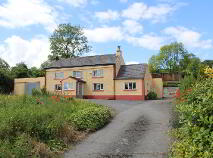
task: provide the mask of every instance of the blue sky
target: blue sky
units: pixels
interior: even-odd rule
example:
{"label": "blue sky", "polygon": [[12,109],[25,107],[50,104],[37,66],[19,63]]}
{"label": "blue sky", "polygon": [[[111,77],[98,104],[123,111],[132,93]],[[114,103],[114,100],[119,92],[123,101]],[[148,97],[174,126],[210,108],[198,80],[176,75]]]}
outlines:
{"label": "blue sky", "polygon": [[186,48],[191,52],[195,54],[203,60],[208,59],[213,59],[213,23],[212,19],[213,5],[213,0],[207,0],[203,1],[196,0],[192,1],[182,0],[54,0],[0,0],[0,56],[12,66],[19,62],[24,62],[31,66],[39,66],[42,62],[46,60],[49,53],[49,43],[48,38],[59,23],[69,23],[82,26],[92,48],[92,51],[87,55],[106,54],[115,53],[117,45],[121,45],[124,57],[127,64],[136,63],[145,63],[154,54],[158,53],[160,47],[173,41],[183,42]]}

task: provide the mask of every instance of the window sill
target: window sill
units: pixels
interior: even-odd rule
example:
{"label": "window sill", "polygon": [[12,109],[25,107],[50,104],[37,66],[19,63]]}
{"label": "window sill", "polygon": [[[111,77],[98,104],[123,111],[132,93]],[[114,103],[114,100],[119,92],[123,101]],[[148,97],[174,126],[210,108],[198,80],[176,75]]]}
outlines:
{"label": "window sill", "polygon": [[126,90],[126,89],[122,91],[137,91],[137,89],[132,89]]}
{"label": "window sill", "polygon": [[93,90],[93,92],[103,92],[105,90]]}
{"label": "window sill", "polygon": [[61,92],[63,90],[54,90],[57,92]]}
{"label": "window sill", "polygon": [[73,89],[69,89],[67,90],[63,90],[66,91],[76,91]]}
{"label": "window sill", "polygon": [[94,77],[94,76],[91,78],[105,78],[103,76],[101,77]]}
{"label": "window sill", "polygon": [[65,78],[59,78],[61,79],[54,78],[54,80],[63,80]]}

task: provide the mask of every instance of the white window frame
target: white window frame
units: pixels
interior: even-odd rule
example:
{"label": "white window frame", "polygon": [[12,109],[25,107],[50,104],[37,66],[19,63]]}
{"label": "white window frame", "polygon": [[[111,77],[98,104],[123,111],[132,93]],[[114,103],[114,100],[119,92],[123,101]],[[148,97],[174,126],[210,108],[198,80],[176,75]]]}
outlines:
{"label": "white window frame", "polygon": [[104,75],[104,71],[101,69],[96,69],[98,70],[93,70],[92,73],[92,77],[103,77]]}
{"label": "white window frame", "polygon": [[[135,82],[125,82],[124,85],[124,90],[136,90],[137,88],[137,83]],[[135,87],[134,89],[134,85],[135,83]],[[127,89],[126,87],[127,84]],[[130,87],[130,85],[131,85],[131,86]]]}
{"label": "white window frame", "polygon": [[55,72],[55,79],[63,79],[64,77],[64,72]]}
{"label": "white window frame", "polygon": [[[100,91],[104,90],[104,84],[102,83],[93,83],[93,91]],[[97,89],[97,86],[99,86],[99,89]],[[96,86],[95,87],[95,85],[96,85]],[[95,88],[96,88],[96,89],[95,90]]]}
{"label": "white window frame", "polygon": [[81,71],[73,71],[72,76],[76,78],[83,78],[83,72]]}
{"label": "white window frame", "polygon": [[[55,91],[62,91],[62,85],[60,84],[56,84],[55,87]],[[61,87],[60,89],[58,88]]]}
{"label": "white window frame", "polygon": [[[74,90],[74,83],[72,82],[64,82],[64,89],[65,91],[70,90]],[[65,85],[67,84],[67,87],[65,89]]]}

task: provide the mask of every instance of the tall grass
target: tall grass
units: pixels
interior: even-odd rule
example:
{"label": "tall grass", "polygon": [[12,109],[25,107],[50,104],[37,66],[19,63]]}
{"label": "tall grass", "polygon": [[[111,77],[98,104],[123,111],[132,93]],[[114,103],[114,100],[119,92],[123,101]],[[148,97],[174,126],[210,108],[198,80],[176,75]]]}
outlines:
{"label": "tall grass", "polygon": [[19,158],[30,157],[56,157],[58,153],[68,148],[69,144],[79,140],[86,131],[93,131],[101,128],[111,120],[111,111],[106,107],[85,101],[81,100],[59,98],[57,97],[53,98],[48,96],[43,97],[17,96],[0,95],[0,157],[10,158],[15,157]]}

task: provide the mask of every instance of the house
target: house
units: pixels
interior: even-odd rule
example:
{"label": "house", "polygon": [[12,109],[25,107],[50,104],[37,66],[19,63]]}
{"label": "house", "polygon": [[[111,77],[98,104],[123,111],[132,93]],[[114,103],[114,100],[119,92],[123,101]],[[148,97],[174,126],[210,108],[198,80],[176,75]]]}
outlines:
{"label": "house", "polygon": [[78,57],[66,59],[63,59],[53,62],[50,66],[46,67],[46,74],[44,78],[40,78],[34,79],[34,82],[29,82],[30,79],[15,79],[15,94],[25,94],[23,93],[31,94],[33,87],[36,88],[43,86],[45,87],[47,91],[60,95],[63,95],[67,97],[74,97],[92,99],[110,99],[133,100],[144,100],[146,96],[151,89],[153,80],[151,75],[148,70],[148,64],[143,64],[125,65],[124,59],[119,45],[115,54],[98,55],[94,56]]}

